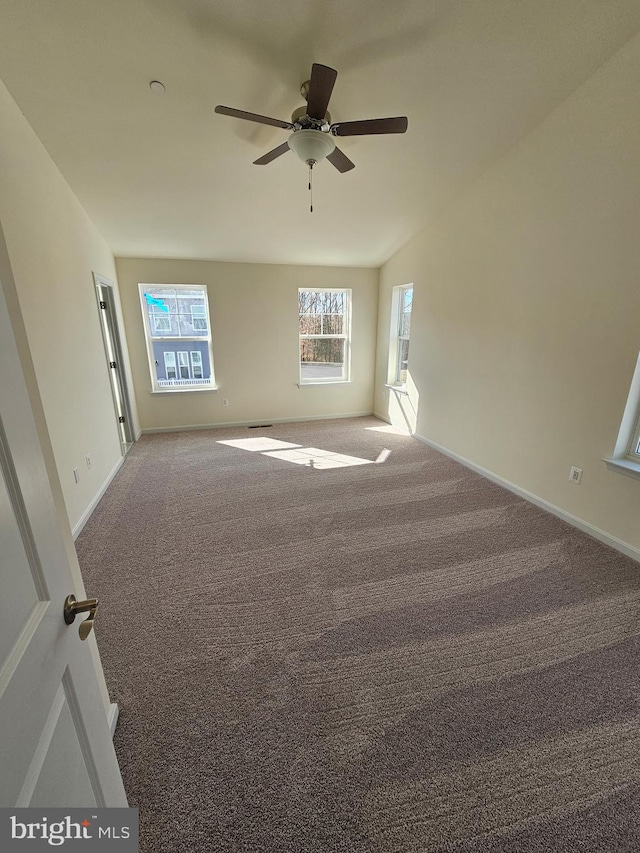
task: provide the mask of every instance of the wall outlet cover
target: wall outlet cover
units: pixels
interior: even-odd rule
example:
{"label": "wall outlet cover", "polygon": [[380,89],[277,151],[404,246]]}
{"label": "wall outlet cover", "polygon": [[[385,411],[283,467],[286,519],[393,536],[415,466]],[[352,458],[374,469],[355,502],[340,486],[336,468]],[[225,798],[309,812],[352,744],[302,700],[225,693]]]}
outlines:
{"label": "wall outlet cover", "polygon": [[572,466],[570,470],[569,478],[571,482],[576,484],[580,484],[583,472],[583,469],[576,467]]}

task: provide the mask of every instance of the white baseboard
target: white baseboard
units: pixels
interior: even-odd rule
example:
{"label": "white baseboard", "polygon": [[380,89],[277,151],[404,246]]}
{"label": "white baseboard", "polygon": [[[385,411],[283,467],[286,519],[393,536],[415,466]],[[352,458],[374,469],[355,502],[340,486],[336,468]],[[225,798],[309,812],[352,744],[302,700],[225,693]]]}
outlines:
{"label": "white baseboard", "polygon": [[119,715],[119,707],[117,703],[110,703],[107,719],[110,733],[113,740]]}
{"label": "white baseboard", "polygon": [[183,425],[171,427],[145,428],[141,430],[143,434],[189,431],[192,430],[205,430],[252,426],[257,426],[269,424],[280,424],[315,421],[322,420],[352,418],[372,416],[372,411],[346,413],[279,418],[266,418],[255,420],[204,424],[198,425]]}
{"label": "white baseboard", "polygon": [[640,549],[631,545],[577,517],[490,471],[478,465],[450,450],[414,432],[414,437],[422,442],[499,485],[541,508],[596,539],[640,563]]}
{"label": "white baseboard", "polygon": [[72,529],[72,534],[74,541],[82,530],[102,497],[115,476],[118,472],[124,461],[124,457],[120,457],[95,496],[85,510],[76,524]]}

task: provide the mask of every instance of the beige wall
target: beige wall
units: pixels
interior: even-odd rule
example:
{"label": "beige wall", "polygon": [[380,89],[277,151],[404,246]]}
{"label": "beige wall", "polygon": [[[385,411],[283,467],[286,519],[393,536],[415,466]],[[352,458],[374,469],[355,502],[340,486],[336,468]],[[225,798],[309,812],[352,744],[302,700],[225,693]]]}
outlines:
{"label": "beige wall", "polygon": [[[367,269],[303,267],[274,265],[118,258],[117,269],[142,430],[231,423],[260,422],[370,413],[372,409],[378,289],[378,270]],[[142,321],[138,283],[185,284],[207,284],[211,311],[215,374],[220,391],[152,394]],[[301,286],[352,288],[352,346],[351,383],[298,388],[298,340],[297,289]],[[228,408],[222,406],[223,397],[229,400]]]}
{"label": "beige wall", "polygon": [[[4,86],[0,82],[0,215],[54,455],[70,523],[73,528],[94,499],[121,456],[120,447],[92,277],[93,270],[115,281],[115,266],[113,256]],[[85,457],[90,452],[92,459],[92,470],[87,469]],[[73,468],[79,468],[80,483],[74,483]]]}
{"label": "beige wall", "polygon": [[[381,270],[375,411],[399,424],[407,425],[390,390],[385,388],[391,287],[413,281],[415,285],[410,359],[419,434],[635,547],[640,547],[640,481],[608,471],[601,460],[612,452],[640,345],[640,121],[637,93],[640,89],[640,40],[637,36],[498,164],[458,198],[457,202],[399,252]],[[581,486],[567,480],[571,465],[585,469]]]}

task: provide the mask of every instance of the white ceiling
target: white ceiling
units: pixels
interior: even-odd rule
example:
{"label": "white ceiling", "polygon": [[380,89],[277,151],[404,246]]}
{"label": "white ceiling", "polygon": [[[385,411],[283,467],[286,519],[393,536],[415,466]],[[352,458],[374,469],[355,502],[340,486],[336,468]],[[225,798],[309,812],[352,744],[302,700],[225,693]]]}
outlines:
{"label": "white ceiling", "polygon": [[[0,0],[0,76],[115,254],[119,255],[377,267],[422,226],[565,99],[640,28],[639,0],[30,0]],[[337,68],[338,77],[330,105],[333,122],[407,114],[410,128],[406,134],[339,139],[340,148],[356,163],[356,170],[341,175],[326,161],[314,169],[314,213],[308,213],[307,167],[291,152],[261,168],[251,162],[285,140],[288,132],[214,114],[214,105],[222,104],[287,120],[303,101],[298,92],[314,61]],[[164,96],[151,93],[148,82],[155,79],[167,86]]]}

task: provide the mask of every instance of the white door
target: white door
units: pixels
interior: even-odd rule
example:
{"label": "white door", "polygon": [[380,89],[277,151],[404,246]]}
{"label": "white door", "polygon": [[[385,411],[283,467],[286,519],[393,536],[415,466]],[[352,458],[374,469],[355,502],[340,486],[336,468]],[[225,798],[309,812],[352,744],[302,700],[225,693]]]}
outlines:
{"label": "white door", "polygon": [[[63,619],[63,603],[69,593],[82,597],[84,591],[74,586],[71,563],[63,535],[28,394],[27,381],[33,393],[34,382],[27,366],[27,380],[19,362],[16,338],[25,346],[21,320],[15,319],[15,333],[10,320],[7,303],[15,305],[15,291],[3,235],[0,231],[0,806],[79,807],[127,806],[126,798],[110,734],[104,702],[90,645],[94,640],[81,641],[78,628],[85,613],[68,626]],[[37,418],[42,418],[36,401]]]}

